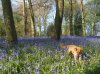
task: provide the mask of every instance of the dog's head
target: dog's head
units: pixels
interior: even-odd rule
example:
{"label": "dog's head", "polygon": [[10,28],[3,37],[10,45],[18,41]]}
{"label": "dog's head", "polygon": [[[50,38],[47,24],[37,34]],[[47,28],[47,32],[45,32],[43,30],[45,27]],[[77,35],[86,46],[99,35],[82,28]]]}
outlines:
{"label": "dog's head", "polygon": [[77,59],[82,58],[82,54],[83,50],[81,47],[75,47],[77,48],[73,48],[72,54],[73,54],[75,59]]}

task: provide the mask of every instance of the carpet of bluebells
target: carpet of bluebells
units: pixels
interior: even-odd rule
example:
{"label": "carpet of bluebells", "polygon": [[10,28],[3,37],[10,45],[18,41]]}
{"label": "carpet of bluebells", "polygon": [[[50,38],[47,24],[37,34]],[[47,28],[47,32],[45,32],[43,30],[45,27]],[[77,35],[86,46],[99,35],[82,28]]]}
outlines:
{"label": "carpet of bluebells", "polygon": [[[95,36],[93,37],[88,36],[88,37],[64,36],[66,37],[62,36],[60,41],[57,41],[52,39],[48,37],[44,37],[26,38],[18,38],[18,44],[16,45],[12,48],[6,48],[5,44],[5,40],[4,39],[0,39],[0,74],[100,74],[100,37]],[[83,47],[84,51],[84,53],[83,60],[79,60],[77,61],[79,62],[75,63],[74,59],[68,56],[67,51],[61,48],[60,48],[59,44],[62,43],[62,42],[66,44],[75,44],[80,46]]]}

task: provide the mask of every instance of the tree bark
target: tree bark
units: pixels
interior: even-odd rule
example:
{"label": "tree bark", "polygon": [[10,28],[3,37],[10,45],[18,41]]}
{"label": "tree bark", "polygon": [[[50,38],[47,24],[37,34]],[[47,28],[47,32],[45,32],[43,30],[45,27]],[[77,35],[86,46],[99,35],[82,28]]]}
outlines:
{"label": "tree bark", "polygon": [[23,3],[23,9],[24,21],[25,29],[24,27],[25,32],[25,36],[29,36],[29,27],[27,19],[28,18],[28,14],[26,4],[26,0],[23,0],[24,5]]}
{"label": "tree bark", "polygon": [[60,40],[61,30],[61,26],[63,17],[64,5],[64,0],[55,0],[56,4],[56,10],[55,23],[55,31],[56,29],[55,38],[56,40]]}
{"label": "tree bark", "polygon": [[12,9],[11,2],[10,0],[0,0],[2,1],[2,5],[3,9],[4,20],[6,31],[6,38],[9,43],[14,43],[12,42],[17,43],[17,36],[14,22]]}
{"label": "tree bark", "polygon": [[41,18],[42,17],[38,16],[38,35],[41,36]]}
{"label": "tree bark", "polygon": [[70,3],[70,18],[69,16],[70,24],[70,35],[74,35],[74,31],[73,20],[73,0],[71,0]]}
{"label": "tree bark", "polygon": [[35,23],[34,14],[32,6],[32,4],[31,0],[28,0],[29,4],[29,6],[31,17],[33,24],[34,34],[34,38],[36,36],[36,32]]}
{"label": "tree bark", "polygon": [[94,3],[94,19],[93,32],[93,36],[97,35],[96,34],[96,28],[97,16],[96,8],[97,6],[97,1],[95,0]]}
{"label": "tree bark", "polygon": [[82,22],[82,31],[84,37],[85,35],[85,20],[84,15],[83,4],[83,0],[81,0],[81,10]]}
{"label": "tree bark", "polygon": [[44,35],[46,35],[46,25],[47,27],[46,23],[46,19],[47,15],[46,15],[42,18],[44,18]]}

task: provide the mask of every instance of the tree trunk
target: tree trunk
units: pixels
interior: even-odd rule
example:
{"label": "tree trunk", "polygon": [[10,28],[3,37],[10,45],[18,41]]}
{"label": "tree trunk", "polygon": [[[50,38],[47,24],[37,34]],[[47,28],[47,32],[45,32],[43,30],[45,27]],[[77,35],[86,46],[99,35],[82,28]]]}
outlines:
{"label": "tree trunk", "polygon": [[41,18],[42,17],[38,16],[38,35],[41,36]]}
{"label": "tree trunk", "polygon": [[61,27],[63,16],[64,4],[64,0],[55,0],[56,4],[56,10],[55,23],[55,31],[56,29],[55,38],[56,40],[60,40],[61,31]]}
{"label": "tree trunk", "polygon": [[46,35],[46,19],[47,15],[45,15],[44,18],[44,35]]}
{"label": "tree trunk", "polygon": [[69,16],[70,24],[70,35],[74,35],[74,31],[73,20],[73,1],[71,0],[70,3],[70,18]]}
{"label": "tree trunk", "polygon": [[96,34],[96,13],[94,13],[94,20],[93,31],[93,36],[97,35]]}
{"label": "tree trunk", "polygon": [[4,21],[6,29],[6,38],[8,42],[12,44],[14,41],[14,43],[17,42],[17,36],[15,27],[14,22],[12,9],[11,5],[11,1],[9,0],[0,0],[2,1],[3,13],[4,17]]}
{"label": "tree trunk", "polygon": [[84,15],[83,4],[83,0],[81,0],[81,10],[82,22],[82,31],[84,37],[85,35],[85,20]]}
{"label": "tree trunk", "polygon": [[31,0],[28,0],[29,4],[29,6],[31,17],[33,24],[34,34],[34,38],[36,36],[36,32],[35,23],[34,14],[32,6],[32,4]]}
{"label": "tree trunk", "polygon": [[29,27],[27,19],[28,18],[28,14],[26,4],[25,0],[23,0],[24,5],[23,6],[23,10],[24,20],[25,30],[24,28],[25,32],[25,36],[29,36]]}
{"label": "tree trunk", "polygon": [[94,19],[93,32],[93,36],[97,35],[96,34],[96,24],[97,18],[96,13],[97,1],[94,1]]}

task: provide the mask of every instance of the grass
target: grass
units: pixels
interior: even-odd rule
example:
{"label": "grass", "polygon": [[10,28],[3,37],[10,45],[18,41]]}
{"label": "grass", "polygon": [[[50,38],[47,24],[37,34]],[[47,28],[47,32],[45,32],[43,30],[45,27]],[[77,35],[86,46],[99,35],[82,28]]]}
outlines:
{"label": "grass", "polygon": [[[71,58],[67,55],[66,51],[63,50],[58,47],[60,46],[55,46],[55,47],[53,46],[44,48],[38,47],[34,45],[33,45],[30,43],[22,43],[18,44],[18,45],[17,49],[13,48],[9,49],[6,50],[6,54],[0,61],[0,74],[100,74],[100,52],[99,52],[95,49],[90,47],[89,45],[85,47],[84,48],[86,55],[85,53],[85,57],[88,59],[86,60],[79,60],[77,64],[75,63],[73,58]],[[5,52],[2,50],[0,50],[0,52]],[[51,43],[46,42],[49,44]]]}

